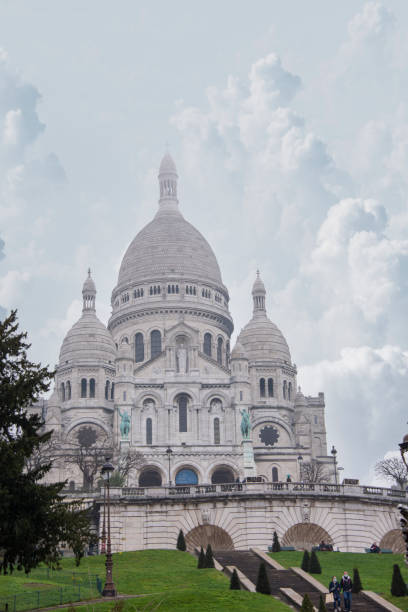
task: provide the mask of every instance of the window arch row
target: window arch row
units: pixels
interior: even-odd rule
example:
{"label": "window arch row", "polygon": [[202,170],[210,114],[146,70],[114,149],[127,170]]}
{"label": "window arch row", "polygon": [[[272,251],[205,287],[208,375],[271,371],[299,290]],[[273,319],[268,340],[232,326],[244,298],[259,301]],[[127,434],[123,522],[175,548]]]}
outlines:
{"label": "window arch row", "polygon": [[80,397],[83,398],[95,398],[96,396],[96,382],[94,378],[90,378],[89,381],[86,377],[81,379],[80,388]]}

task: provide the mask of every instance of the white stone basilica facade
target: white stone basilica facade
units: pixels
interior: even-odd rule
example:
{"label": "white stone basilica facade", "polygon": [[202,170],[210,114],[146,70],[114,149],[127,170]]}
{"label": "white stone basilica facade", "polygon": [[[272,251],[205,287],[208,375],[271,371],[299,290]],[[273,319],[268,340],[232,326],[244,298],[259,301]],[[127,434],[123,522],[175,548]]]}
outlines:
{"label": "white stone basilica facade", "polygon": [[[323,462],[330,477],[334,478],[332,457],[327,456],[324,394],[306,398],[297,386],[295,365],[283,334],[267,316],[265,287],[258,273],[252,289],[253,316],[240,333],[232,351],[230,346],[233,323],[229,308],[229,292],[223,283],[217,260],[207,241],[181,214],[177,197],[177,172],[172,158],[166,153],[159,170],[160,197],[158,210],[151,222],[138,233],[126,251],[120,269],[117,284],[112,293],[112,314],[106,328],[96,316],[96,287],[89,273],[83,287],[83,313],[65,337],[60,352],[54,393],[45,405],[46,426],[61,443],[75,439],[84,427],[107,440],[117,454],[138,449],[144,456],[144,464],[129,475],[128,485],[135,487],[233,482],[256,476],[266,481],[299,481],[301,465],[314,459]],[[80,474],[73,473],[72,466],[59,468],[59,478],[67,478],[80,488]]]}

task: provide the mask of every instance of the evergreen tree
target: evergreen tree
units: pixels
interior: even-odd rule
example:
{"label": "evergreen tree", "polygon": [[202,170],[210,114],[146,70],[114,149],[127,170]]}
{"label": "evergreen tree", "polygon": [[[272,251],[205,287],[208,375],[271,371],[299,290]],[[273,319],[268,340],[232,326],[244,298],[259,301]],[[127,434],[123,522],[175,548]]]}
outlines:
{"label": "evergreen tree", "polygon": [[407,595],[407,588],[405,583],[402,577],[400,569],[398,564],[394,564],[393,569],[392,581],[391,588],[391,594],[394,596],[399,597]]}
{"label": "evergreen tree", "polygon": [[318,612],[327,612],[326,604],[325,603],[325,599],[323,595],[321,593],[319,601],[319,605]]}
{"label": "evergreen tree", "polygon": [[305,549],[304,554],[302,559],[301,568],[301,569],[305,571],[305,572],[309,572],[310,566],[310,556],[308,551],[306,550]]}
{"label": "evergreen tree", "polygon": [[304,596],[300,610],[302,612],[313,612],[314,608],[310,599],[307,593]]}
{"label": "evergreen tree", "polygon": [[278,536],[276,531],[274,531],[273,536],[272,552],[276,553],[277,552],[281,552],[281,547]]}
{"label": "evergreen tree", "polygon": [[213,556],[212,549],[210,544],[208,544],[205,555],[205,568],[214,568],[214,561]]}
{"label": "evergreen tree", "polygon": [[264,562],[261,562],[259,568],[256,589],[257,592],[265,594],[270,595],[271,593],[269,582],[267,575],[265,564]]}
{"label": "evergreen tree", "polygon": [[322,572],[319,560],[317,556],[316,551],[312,550],[310,560],[310,564],[309,573],[314,574],[321,574]]}
{"label": "evergreen tree", "polygon": [[353,580],[352,593],[359,593],[363,588],[359,574],[359,572],[358,568],[354,568],[353,571]]}
{"label": "evergreen tree", "polygon": [[233,590],[240,590],[240,587],[241,589],[239,578],[236,569],[234,569],[230,580],[230,589]]}
{"label": "evergreen tree", "polygon": [[182,530],[181,529],[178,536],[176,548],[181,551],[186,551],[186,545],[184,535]]}
{"label": "evergreen tree", "polygon": [[59,545],[63,540],[73,549],[78,563],[83,555],[85,546],[93,542],[95,538],[91,532],[87,510],[80,510],[78,503],[67,504],[60,494],[65,483],[44,484],[40,482],[51,468],[51,463],[43,462],[33,466],[29,461],[31,456],[50,440],[52,432],[42,432],[43,420],[38,414],[29,414],[28,410],[41,396],[49,390],[54,373],[47,368],[29,361],[27,355],[30,345],[26,342],[27,334],[18,332],[16,311],[12,311],[9,317],[0,322],[0,551],[0,573],[12,572],[15,567],[28,572],[42,562],[52,566],[57,566],[60,558]]}
{"label": "evergreen tree", "polygon": [[198,559],[197,569],[201,569],[205,568],[205,555],[202,547],[201,547]]}

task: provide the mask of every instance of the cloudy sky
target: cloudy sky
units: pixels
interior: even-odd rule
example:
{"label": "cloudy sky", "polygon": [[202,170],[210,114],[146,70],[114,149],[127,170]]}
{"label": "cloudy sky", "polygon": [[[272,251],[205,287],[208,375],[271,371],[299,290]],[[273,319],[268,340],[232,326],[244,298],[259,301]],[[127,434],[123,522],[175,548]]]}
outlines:
{"label": "cloudy sky", "polygon": [[98,287],[98,315],[107,322],[111,295],[122,255],[134,235],[154,214],[157,204],[157,170],[167,142],[179,169],[179,193],[183,214],[208,238],[216,253],[231,296],[231,308],[237,332],[251,316],[251,286],[258,266],[268,290],[268,313],[286,335],[304,394],[326,393],[328,442],[336,445],[345,476],[371,479],[374,462],[396,447],[408,425],[408,73],[408,3],[404,0],[377,2],[311,0],[271,1],[208,0],[204,5],[188,0],[113,3],[109,1],[0,0],[0,304],[5,312],[15,307],[33,343],[32,358],[55,365],[63,336],[81,312],[81,287],[89,264]]}

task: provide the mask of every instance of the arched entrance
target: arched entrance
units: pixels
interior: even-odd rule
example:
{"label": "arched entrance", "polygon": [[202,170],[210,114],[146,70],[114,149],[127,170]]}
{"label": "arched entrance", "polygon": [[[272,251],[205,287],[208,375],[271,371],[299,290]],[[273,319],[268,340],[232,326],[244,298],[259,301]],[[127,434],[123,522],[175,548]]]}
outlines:
{"label": "arched entrance", "polygon": [[400,529],[394,529],[386,533],[382,538],[379,544],[381,549],[391,549],[393,553],[405,553],[405,543]]}
{"label": "arched entrance", "polygon": [[223,466],[220,466],[215,469],[211,477],[211,484],[218,484],[235,483],[235,477],[233,472],[231,468]]}
{"label": "arched entrance", "polygon": [[162,485],[162,478],[160,472],[156,469],[151,468],[143,470],[139,477],[139,487],[153,487]]}
{"label": "arched entrance", "polygon": [[310,550],[314,546],[318,546],[323,541],[327,544],[334,545],[333,541],[327,531],[317,524],[311,523],[298,523],[287,530],[283,537],[281,542],[283,546],[292,546],[299,550]]}
{"label": "arched entrance", "polygon": [[214,525],[199,525],[186,534],[185,539],[188,551],[193,551],[196,547],[205,549],[210,544],[213,550],[233,550],[234,547],[232,539],[228,533],[223,529]]}
{"label": "arched entrance", "polygon": [[183,468],[177,472],[175,480],[175,485],[198,485],[198,477],[196,473],[193,469],[189,468]]}

